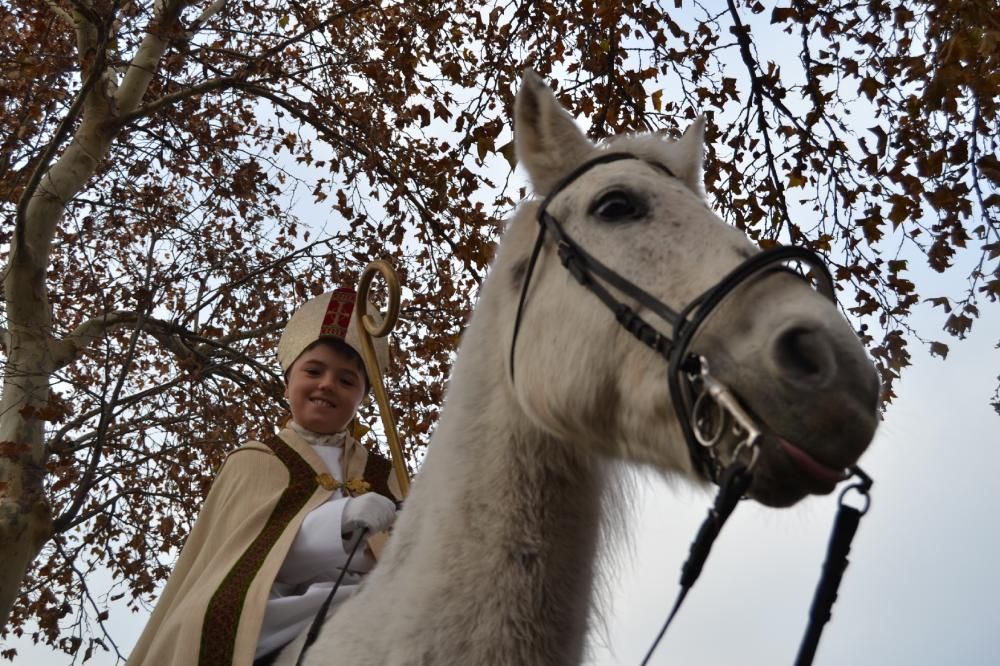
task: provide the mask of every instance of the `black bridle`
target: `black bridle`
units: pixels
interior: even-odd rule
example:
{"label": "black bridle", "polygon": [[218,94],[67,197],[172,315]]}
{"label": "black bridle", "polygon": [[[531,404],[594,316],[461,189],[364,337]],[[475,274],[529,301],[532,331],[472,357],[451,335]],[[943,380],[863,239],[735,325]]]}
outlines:
{"label": "black bridle", "polygon": [[[707,318],[735,288],[756,275],[775,270],[788,270],[788,262],[796,262],[808,268],[818,290],[831,301],[835,300],[833,282],[823,260],[812,251],[797,246],[781,246],[752,255],[699,297],[677,311],[603,264],[578,245],[548,211],[550,202],[569,185],[586,172],[598,166],[621,160],[641,160],[672,178],[677,178],[666,165],[647,161],[628,153],[606,153],[583,164],[557,183],[538,208],[539,231],[530,257],[520,296],[511,346],[510,371],[513,382],[516,343],[533,271],[547,234],[556,242],[557,252],[562,264],[578,282],[601,300],[624,328],[668,362],[668,379],[671,397],[695,467],[705,477],[717,482],[722,469],[722,463],[693,426],[691,417],[695,399],[688,378],[712,382],[703,358],[687,352],[695,335]],[[668,337],[651,325],[631,307],[614,297],[602,282],[630,297],[670,326],[673,333]],[[739,413],[736,418],[742,428],[753,423],[726,391],[727,411],[734,407]]]}
{"label": "black bridle", "polygon": [[[553,199],[578,178],[595,167],[622,160],[640,160],[672,178],[678,178],[668,166],[627,153],[607,152],[583,164],[558,182],[540,204],[537,213],[539,229],[524,278],[513,330],[509,363],[512,384],[515,376],[515,351],[531,278],[547,234],[554,240],[560,261],[578,283],[591,292],[611,311],[620,325],[668,362],[667,379],[671,397],[694,467],[702,476],[720,485],[717,498],[691,547],[690,555],[682,570],[681,589],[671,613],[642,663],[646,664],[697,577],[723,524],[750,486],[762,430],[725,386],[710,374],[708,360],[688,350],[700,327],[734,289],[757,275],[776,270],[788,270],[813,281],[816,290],[835,303],[833,281],[823,260],[811,250],[794,246],[776,247],[751,256],[678,312],[584,251],[547,210]],[[867,511],[872,480],[856,466],[850,472],[860,480],[841,493],[838,514],[819,585],[810,612],[810,622],[796,662],[797,666],[810,665],[824,624],[828,620],[839,582],[847,563],[846,556],[860,517]],[[725,463],[715,447],[726,428],[726,419],[732,419],[735,430],[745,437]],[[605,285],[609,285],[661,319],[672,329],[669,337],[647,322],[635,309],[615,297]],[[848,490],[854,489],[864,497],[864,509],[858,510],[843,502]],[[788,264],[798,264],[798,272]]]}

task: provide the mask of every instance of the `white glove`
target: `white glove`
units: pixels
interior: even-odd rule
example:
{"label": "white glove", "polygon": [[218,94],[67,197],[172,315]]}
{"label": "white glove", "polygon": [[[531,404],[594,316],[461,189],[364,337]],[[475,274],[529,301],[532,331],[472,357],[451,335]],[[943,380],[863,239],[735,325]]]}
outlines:
{"label": "white glove", "polygon": [[373,533],[387,530],[394,522],[396,515],[396,508],[394,502],[385,497],[373,492],[350,498],[343,510],[341,533],[347,535],[362,527],[366,527]]}

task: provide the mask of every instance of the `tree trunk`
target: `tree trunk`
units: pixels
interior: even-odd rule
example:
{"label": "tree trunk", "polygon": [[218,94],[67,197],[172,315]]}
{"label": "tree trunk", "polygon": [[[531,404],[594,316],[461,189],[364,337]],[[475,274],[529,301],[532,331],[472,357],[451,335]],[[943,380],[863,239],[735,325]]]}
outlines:
{"label": "tree trunk", "polygon": [[[98,70],[96,85],[81,88],[82,119],[69,144],[32,191],[25,192],[12,241],[10,260],[3,278],[7,315],[6,347],[7,358],[0,401],[0,611],[0,627],[5,626],[26,570],[51,535],[52,519],[44,488],[46,451],[43,433],[43,411],[48,403],[50,378],[56,367],[53,351],[58,341],[53,336],[46,280],[52,242],[66,206],[95,174],[119,130],[113,121],[137,109],[167,47],[166,35],[186,3],[182,0],[167,0],[159,4],[147,32],[119,86],[110,69]],[[104,48],[97,35],[97,27],[78,15],[77,38],[82,63],[103,62],[103,57],[91,58],[95,52]],[[83,63],[81,74],[85,80],[92,74]],[[76,492],[87,492],[86,486]]]}
{"label": "tree trunk", "polygon": [[0,563],[0,627],[6,623],[10,609],[17,597],[19,585],[28,567],[50,534],[51,519],[44,492],[44,452],[42,423],[38,414],[47,403],[49,377],[45,362],[50,316],[44,288],[44,270],[31,260],[29,252],[13,250],[4,282],[8,313],[7,356],[0,407]]}
{"label": "tree trunk", "polygon": [[26,208],[23,229],[15,233],[10,262],[4,280],[8,322],[7,359],[0,402],[0,560],[0,626],[4,625],[17,595],[19,584],[33,559],[51,534],[51,517],[44,490],[45,454],[42,417],[49,398],[49,383],[54,370],[52,322],[45,279],[52,240],[64,210],[64,202],[69,201],[97,170],[95,155],[106,155],[111,139],[101,135],[93,119],[85,119],[69,147],[42,180]]}

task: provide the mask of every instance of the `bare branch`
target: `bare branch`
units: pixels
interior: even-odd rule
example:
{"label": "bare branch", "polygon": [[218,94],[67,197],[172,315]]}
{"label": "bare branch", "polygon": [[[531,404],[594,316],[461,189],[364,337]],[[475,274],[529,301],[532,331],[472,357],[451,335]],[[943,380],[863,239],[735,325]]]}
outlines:
{"label": "bare branch", "polygon": [[[92,25],[96,28],[102,21],[91,4],[82,0],[68,0],[74,10],[80,14],[84,18]],[[77,28],[77,22],[73,19],[70,24]],[[50,6],[55,3],[49,2]]]}
{"label": "bare branch", "polygon": [[[85,349],[119,328],[131,328],[135,331],[145,331],[151,334],[168,349],[185,357],[189,357],[195,354],[206,355],[209,349],[214,348],[224,350],[227,354],[236,355],[235,351],[228,348],[232,343],[255,338],[282,329],[284,322],[280,321],[254,329],[236,331],[216,340],[199,335],[178,324],[173,323],[146,316],[130,311],[117,311],[87,321],[81,324],[71,333],[61,340],[51,345],[51,355],[54,365],[53,369],[64,367],[78,358]],[[175,342],[170,340],[175,337],[199,343],[198,348],[180,346]]]}
{"label": "bare branch", "polygon": [[[752,91],[751,95],[757,107],[758,129],[763,139],[767,156],[768,170],[777,195],[776,199],[781,213],[782,227],[786,224],[791,228],[792,222],[787,206],[784,184],[776,169],[775,165],[778,161],[773,151],[765,116],[764,97],[764,86],[758,75],[759,67],[751,51],[751,41],[749,35],[749,29],[743,24],[733,0],[726,0],[733,20],[742,58],[746,66],[751,82]],[[768,100],[774,101],[772,97],[768,95]]]}
{"label": "bare branch", "polygon": [[[374,156],[371,148],[349,140],[341,134],[333,131],[329,125],[310,110],[303,110],[291,100],[282,97],[273,91],[258,85],[240,82],[238,86],[254,94],[267,99],[315,129],[321,136],[333,145],[343,144],[356,153],[370,158]],[[434,231],[438,238],[449,245],[454,254],[459,255],[458,249],[453,241],[437,221],[434,216],[393,170],[375,167],[386,180],[399,187],[403,197],[421,214],[421,219]],[[482,284],[482,278],[467,261],[466,269],[477,284]],[[385,164],[384,160],[373,160],[373,164]]]}
{"label": "bare branch", "polygon": [[[123,407],[137,404],[148,398],[162,393],[191,379],[186,375],[179,375],[163,383],[127,396],[118,400],[117,407]],[[59,449],[61,441],[81,424],[100,415],[102,409],[96,409],[82,414],[71,423],[64,426],[50,437],[50,441],[55,443],[55,448]]]}
{"label": "bare branch", "polygon": [[243,78],[242,75],[212,79],[190,87],[181,89],[172,93],[167,94],[139,107],[133,111],[119,117],[115,122],[115,126],[119,128],[125,126],[139,118],[150,116],[166,107],[188,98],[214,91],[227,89],[232,87]]}
{"label": "bare branch", "polygon": [[[116,381],[110,400],[103,405],[95,439],[96,443],[86,469],[79,480],[76,494],[70,506],[53,524],[53,530],[57,532],[62,531],[67,523],[79,512],[91,490],[91,485],[103,452],[102,441],[111,421],[114,409],[135,356],[138,339],[146,316],[146,312],[140,312]],[[153,265],[153,261],[156,239],[150,241],[147,257],[147,269],[143,289],[144,293],[149,293]]]}
{"label": "bare branch", "polygon": [[[87,443],[96,438],[98,434],[96,430],[90,430],[71,439],[64,439],[65,435],[76,430],[89,419],[85,414],[78,419],[74,419],[73,423],[65,425],[48,443],[48,452],[55,454],[63,454],[72,453],[87,447]],[[163,426],[172,425],[189,421],[191,417],[187,415],[156,418],[144,415],[140,418],[118,421],[108,432],[106,436],[138,430],[146,430],[154,426]]]}
{"label": "bare branch", "polygon": [[136,322],[138,318],[137,312],[117,311],[99,317],[88,320],[79,325],[75,330],[61,340],[52,342],[50,346],[53,369],[64,367],[78,358],[85,349],[95,342],[105,337],[114,330],[122,326]]}
{"label": "bare branch", "polygon": [[116,642],[109,631],[101,614],[101,610],[92,595],[86,581],[86,573],[79,570],[75,562],[75,557],[71,558],[60,543],[56,540],[56,547],[60,554],[68,562],[81,584],[81,591],[98,619],[98,623],[105,638],[112,646],[119,661],[125,658]]}
{"label": "bare branch", "polygon": [[46,4],[51,12],[58,16],[71,28],[76,28],[76,22],[73,17],[55,2],[52,0],[46,0]]}
{"label": "bare branch", "polygon": [[163,0],[154,4],[155,13],[150,23],[151,29],[147,32],[129,66],[115,95],[118,109],[126,113],[137,107],[150,82],[167,46],[167,33],[176,22],[181,11],[188,3],[184,0]]}
{"label": "bare branch", "polygon": [[[248,284],[264,275],[301,257],[307,255],[313,249],[322,245],[330,247],[331,241],[327,239],[313,242],[284,256],[262,265],[246,274],[241,276],[240,279],[227,283],[226,289],[230,290]],[[200,306],[204,307],[220,296],[224,292],[220,289],[215,290],[215,294],[203,301],[199,300]]]}
{"label": "bare branch", "polygon": [[[292,35],[256,56],[246,64],[240,72],[227,76],[209,80],[193,86],[165,95],[122,116],[116,121],[116,126],[122,127],[141,117],[149,116],[164,108],[184,99],[215,91],[233,87],[239,82],[247,80],[257,68],[259,63],[266,62],[279,54],[291,45],[302,42],[309,34],[317,32],[327,27],[336,21],[351,15],[359,10],[371,7],[374,3],[367,0],[336,14],[332,14],[324,20],[309,27],[302,32]],[[203,26],[208,19],[224,7],[226,0],[218,0],[204,10],[204,12],[193,23],[187,34],[189,38]]]}
{"label": "bare branch", "polygon": [[226,6],[226,0],[217,0],[204,9],[202,13],[191,24],[186,34],[190,38],[206,24],[208,20],[220,12]]}

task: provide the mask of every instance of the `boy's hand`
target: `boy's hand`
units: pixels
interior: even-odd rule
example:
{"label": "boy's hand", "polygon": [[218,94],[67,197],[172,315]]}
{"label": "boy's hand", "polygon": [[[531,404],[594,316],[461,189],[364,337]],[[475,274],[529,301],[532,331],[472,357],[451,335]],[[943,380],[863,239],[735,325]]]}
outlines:
{"label": "boy's hand", "polygon": [[367,527],[370,532],[380,532],[388,529],[394,522],[396,515],[396,508],[394,502],[376,493],[368,493],[351,499],[344,508],[342,516],[342,534],[347,535],[362,527]]}

